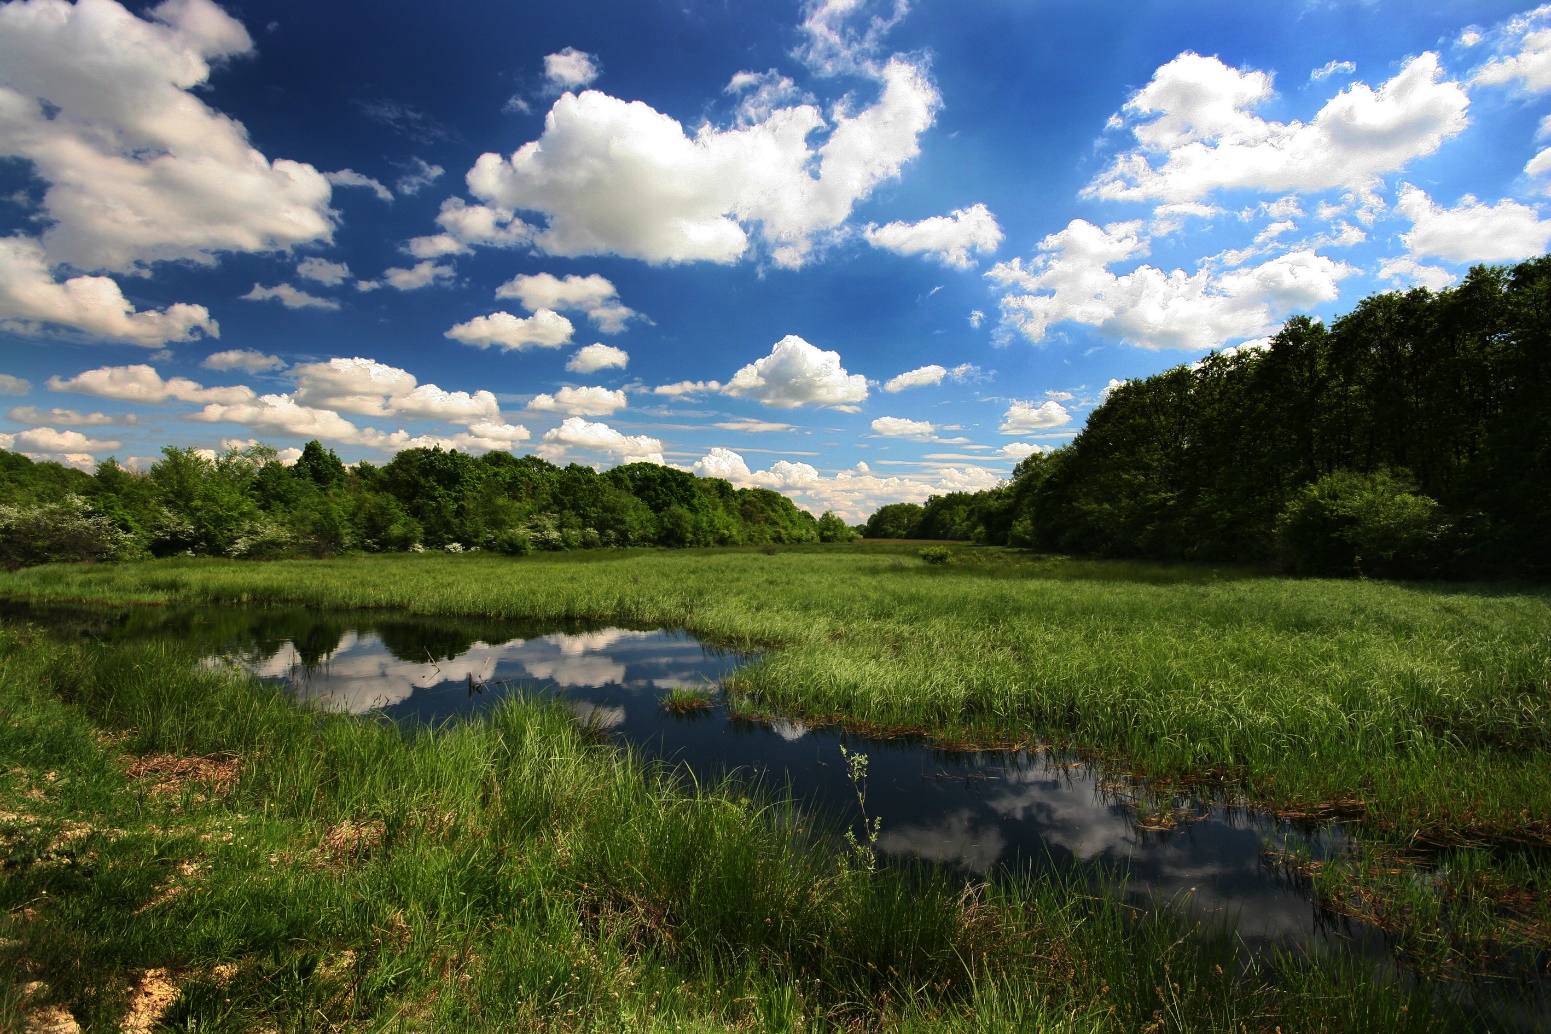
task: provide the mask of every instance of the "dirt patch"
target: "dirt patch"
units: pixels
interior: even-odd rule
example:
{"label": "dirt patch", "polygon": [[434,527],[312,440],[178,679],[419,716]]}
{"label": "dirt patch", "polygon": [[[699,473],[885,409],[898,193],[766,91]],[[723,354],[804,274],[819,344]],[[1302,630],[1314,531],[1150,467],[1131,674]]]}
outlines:
{"label": "dirt patch", "polygon": [[152,798],[180,795],[189,785],[200,785],[210,795],[221,796],[230,792],[238,781],[239,759],[233,756],[181,757],[170,754],[157,754],[137,758],[131,757],[122,759],[126,764],[126,773],[132,781],[152,783],[148,793]]}
{"label": "dirt patch", "polygon": [[355,822],[347,820],[329,828],[324,835],[320,848],[324,859],[331,864],[342,864],[364,860],[382,845],[385,833],[384,824],[379,821]]}
{"label": "dirt patch", "polygon": [[37,1010],[29,1015],[25,1030],[26,1034],[80,1034],[81,1028],[69,1010],[63,1006],[56,1005]]}
{"label": "dirt patch", "polygon": [[178,997],[179,991],[164,968],[156,968],[146,972],[132,993],[130,1007],[121,1028],[124,1034],[149,1034],[158,1024],[168,1008]]}
{"label": "dirt patch", "polygon": [[[27,1016],[25,1034],[79,1034],[81,1029],[69,1009],[62,1005],[51,1005],[34,1010]],[[47,991],[47,985],[35,980],[24,987],[24,994],[28,999],[40,996]]]}

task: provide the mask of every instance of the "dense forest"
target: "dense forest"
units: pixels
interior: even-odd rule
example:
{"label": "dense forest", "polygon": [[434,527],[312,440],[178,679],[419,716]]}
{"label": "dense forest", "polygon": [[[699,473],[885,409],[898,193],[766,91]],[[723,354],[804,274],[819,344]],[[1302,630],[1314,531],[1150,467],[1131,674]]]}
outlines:
{"label": "dense forest", "polygon": [[641,462],[602,472],[577,464],[561,467],[536,457],[494,451],[476,458],[456,451],[418,448],[400,452],[385,466],[362,462],[348,468],[332,451],[310,441],[295,464],[286,467],[266,445],[237,450],[212,458],[187,449],[168,448],[146,474],[132,473],[108,459],[92,474],[0,450],[0,563],[11,568],[54,560],[209,555],[256,559],[329,555],[348,550],[377,551],[490,549],[506,553],[617,546],[686,546],[834,541],[852,538],[855,532],[831,513],[816,519],[776,492],[759,488],[735,488],[728,482]]}
{"label": "dense forest", "polygon": [[1070,445],[1020,462],[1009,484],[987,491],[882,507],[866,524],[868,537],[967,539],[1082,554],[1174,560],[1269,562],[1312,574],[1551,576],[1551,261],[1550,256],[1507,268],[1476,267],[1457,287],[1436,293],[1423,289],[1370,296],[1330,326],[1302,317],[1291,319],[1265,350],[1220,354],[1115,388]]}

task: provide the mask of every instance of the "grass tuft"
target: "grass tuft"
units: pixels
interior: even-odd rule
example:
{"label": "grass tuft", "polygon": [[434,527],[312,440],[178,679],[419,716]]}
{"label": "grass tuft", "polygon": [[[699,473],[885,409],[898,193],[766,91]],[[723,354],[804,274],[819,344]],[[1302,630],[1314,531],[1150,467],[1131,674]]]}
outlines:
{"label": "grass tuft", "polygon": [[662,697],[661,705],[664,710],[679,716],[706,713],[712,708],[715,697],[709,689],[676,687]]}

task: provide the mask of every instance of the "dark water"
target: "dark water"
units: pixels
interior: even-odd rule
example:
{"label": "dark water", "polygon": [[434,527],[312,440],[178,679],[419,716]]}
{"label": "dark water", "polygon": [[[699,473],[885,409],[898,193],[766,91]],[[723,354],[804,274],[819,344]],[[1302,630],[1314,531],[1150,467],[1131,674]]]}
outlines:
{"label": "dark water", "polygon": [[753,658],[707,648],[681,632],[647,629],[566,627],[306,612],[292,609],[158,608],[80,620],[107,622],[89,632],[110,637],[171,636],[197,645],[216,663],[232,661],[264,678],[283,681],[299,699],[324,708],[424,722],[473,713],[512,692],[550,693],[564,698],[581,719],[646,753],[685,765],[704,781],[736,770],[777,789],[787,785],[800,802],[844,821],[859,821],[858,801],[839,747],[867,754],[866,811],[882,821],[877,847],[884,858],[919,858],[983,876],[996,869],[1097,863],[1124,880],[1124,894],[1139,905],[1164,901],[1211,921],[1228,922],[1248,947],[1325,945],[1376,957],[1386,954],[1377,935],[1319,910],[1308,892],[1263,858],[1264,849],[1296,835],[1318,855],[1341,847],[1337,827],[1297,829],[1255,812],[1219,807],[1197,810],[1197,820],[1166,831],[1141,829],[1131,802],[1105,789],[1093,767],[1033,751],[946,752],[907,740],[873,739],[787,721],[761,722],[730,716],[718,701],[706,712],[679,718],[663,709],[661,699],[675,688],[714,690],[723,678]]}
{"label": "dark water", "polygon": [[873,739],[787,721],[757,721],[730,715],[717,700],[708,711],[680,718],[662,708],[662,699],[675,688],[714,690],[724,677],[755,658],[712,649],[677,631],[417,619],[236,608],[160,609],[80,618],[83,633],[111,638],[168,635],[197,644],[214,663],[236,663],[266,679],[277,679],[314,706],[423,723],[473,713],[514,692],[550,694],[566,701],[580,719],[647,754],[685,765],[704,782],[735,770],[776,789],[787,785],[802,804],[860,826],[857,799],[840,748],[867,754],[866,812],[882,821],[877,847],[886,858],[927,860],[979,876],[1007,867],[1036,869],[1096,863],[1140,907],[1164,902],[1211,923],[1225,923],[1252,954],[1274,947],[1362,955],[1397,974],[1381,934],[1320,909],[1304,884],[1264,858],[1266,850],[1296,839],[1317,858],[1341,850],[1345,841],[1339,826],[1296,826],[1253,811],[1196,804],[1193,818],[1170,830],[1143,829],[1131,801],[1104,784],[1094,767],[1039,751],[948,752],[905,740]]}
{"label": "dark water", "polygon": [[[674,688],[711,688],[748,659],[708,649],[680,632],[613,628],[474,642],[452,657],[395,644],[367,626],[346,631],[326,653],[305,654],[291,641],[238,646],[227,654],[261,677],[284,679],[298,697],[328,708],[428,721],[475,711],[514,689],[561,691],[579,717],[648,753],[683,763],[705,780],[737,768],[773,786],[787,785],[806,804],[856,819],[858,804],[839,746],[868,755],[867,809],[883,826],[876,846],[884,856],[920,858],[983,875],[998,867],[1101,862],[1126,871],[1129,894],[1139,900],[1163,897],[1201,914],[1225,917],[1247,943],[1295,944],[1363,936],[1326,920],[1305,895],[1261,860],[1266,842],[1280,840],[1290,829],[1257,814],[1218,808],[1174,831],[1143,831],[1127,802],[1103,791],[1092,768],[1026,752],[949,753],[902,741],[869,739],[786,721],[758,722],[730,717],[717,702],[707,713],[680,717],[663,710],[661,699]],[[1328,830],[1312,834],[1315,850],[1332,848],[1340,833]]]}

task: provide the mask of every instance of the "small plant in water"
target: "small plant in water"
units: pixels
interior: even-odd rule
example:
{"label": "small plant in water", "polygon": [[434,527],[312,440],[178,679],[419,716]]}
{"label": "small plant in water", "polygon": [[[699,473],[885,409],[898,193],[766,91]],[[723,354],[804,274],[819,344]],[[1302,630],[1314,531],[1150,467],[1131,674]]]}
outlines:
{"label": "small plant in water", "polygon": [[861,864],[861,868],[869,873],[875,871],[877,866],[876,845],[881,829],[881,818],[869,818],[866,811],[866,782],[869,757],[864,753],[848,751],[842,743],[839,748],[859,803],[865,840],[858,838],[853,829],[846,829],[844,836],[853,854]]}
{"label": "small plant in water", "polygon": [[952,562],[953,556],[952,550],[945,546],[931,546],[919,550],[919,557],[928,564],[935,565],[944,565]]}
{"label": "small plant in water", "polygon": [[676,715],[685,715],[703,712],[711,707],[713,699],[712,693],[706,689],[678,687],[673,689],[661,700],[664,709]]}

